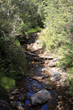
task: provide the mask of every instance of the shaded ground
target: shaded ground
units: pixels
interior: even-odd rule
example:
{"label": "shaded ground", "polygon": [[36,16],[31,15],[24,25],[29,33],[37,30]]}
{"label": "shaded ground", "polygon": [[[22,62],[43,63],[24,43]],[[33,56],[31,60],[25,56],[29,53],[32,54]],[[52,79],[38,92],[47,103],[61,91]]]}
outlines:
{"label": "shaded ground", "polygon": [[[33,34],[29,39],[27,43],[23,45],[23,48],[26,47],[26,58],[28,59],[28,63],[27,72],[25,77],[23,77],[23,80],[19,80],[17,84],[17,87],[18,91],[15,95],[11,95],[15,97],[11,101],[13,105],[14,106],[19,110],[73,110],[72,105],[73,105],[72,100],[68,94],[66,93],[66,89],[65,87],[61,87],[59,82],[57,82],[57,86],[55,82],[53,84],[50,80],[50,75],[48,71],[53,67],[50,67],[49,69],[48,65],[49,61],[53,59],[52,56],[51,56],[43,50],[40,44],[39,45],[39,40],[36,38],[38,38],[36,34]],[[45,104],[42,105],[32,106],[30,99],[30,96],[34,94],[40,90],[42,89],[45,89],[49,91],[51,93],[52,99],[48,100]],[[41,77],[36,79],[32,77]],[[19,106],[23,108],[18,108]]]}
{"label": "shaded ground", "polygon": [[0,110],[13,110],[15,109],[12,109],[10,103],[8,94],[6,90],[0,86]]}

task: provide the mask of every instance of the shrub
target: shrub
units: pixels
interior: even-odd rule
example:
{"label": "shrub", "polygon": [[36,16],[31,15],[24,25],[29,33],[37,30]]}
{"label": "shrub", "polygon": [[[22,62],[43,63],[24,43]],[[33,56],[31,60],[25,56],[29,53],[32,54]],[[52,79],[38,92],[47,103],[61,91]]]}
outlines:
{"label": "shrub", "polygon": [[5,38],[0,38],[0,61],[1,59],[0,64],[0,69],[1,67],[0,72],[2,73],[8,75],[6,76],[14,77],[18,75],[20,73],[24,73],[24,71],[26,67],[26,60],[25,56],[24,51],[20,46],[19,42],[14,40],[11,38],[7,38],[9,37]]}
{"label": "shrub", "polygon": [[41,31],[41,28],[39,27],[35,27],[37,28],[30,28],[27,32],[27,34],[29,34]]}
{"label": "shrub", "polygon": [[6,89],[8,91],[13,90],[11,89],[15,88],[16,84],[15,86],[15,80],[9,77],[2,77],[1,81],[0,82],[2,87]]}

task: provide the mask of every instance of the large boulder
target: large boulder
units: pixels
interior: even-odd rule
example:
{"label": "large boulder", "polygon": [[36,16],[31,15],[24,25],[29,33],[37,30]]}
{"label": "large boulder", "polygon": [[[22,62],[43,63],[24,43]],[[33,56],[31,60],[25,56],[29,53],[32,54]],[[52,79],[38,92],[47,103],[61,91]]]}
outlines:
{"label": "large boulder", "polygon": [[49,100],[47,99],[51,99],[51,95],[50,92],[46,91],[48,90],[42,89],[44,90],[41,90],[35,94],[31,96],[31,101],[32,105],[42,104],[46,102],[47,101]]}

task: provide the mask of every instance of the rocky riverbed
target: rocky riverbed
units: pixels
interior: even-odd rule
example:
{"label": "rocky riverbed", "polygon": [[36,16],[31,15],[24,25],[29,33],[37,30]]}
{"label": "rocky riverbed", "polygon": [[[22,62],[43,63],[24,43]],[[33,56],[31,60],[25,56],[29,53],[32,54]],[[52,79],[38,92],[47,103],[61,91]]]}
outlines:
{"label": "rocky riverbed", "polygon": [[26,74],[24,75],[22,80],[18,80],[17,83],[17,87],[13,92],[12,90],[12,95],[10,97],[11,102],[12,106],[16,108],[18,110],[73,110],[73,100],[67,92],[67,88],[69,84],[66,79],[66,76],[64,72],[58,68],[56,66],[58,59],[59,58],[54,58],[48,53],[43,50],[41,44],[40,46],[40,42],[37,38],[37,34],[32,34],[27,43],[22,46],[23,48],[26,47],[26,57],[28,61],[28,65]]}

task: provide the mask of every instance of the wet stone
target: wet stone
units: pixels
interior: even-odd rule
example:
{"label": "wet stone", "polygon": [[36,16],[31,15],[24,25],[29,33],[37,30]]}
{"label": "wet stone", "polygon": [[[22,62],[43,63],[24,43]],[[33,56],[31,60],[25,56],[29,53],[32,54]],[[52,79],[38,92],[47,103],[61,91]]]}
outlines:
{"label": "wet stone", "polygon": [[16,89],[12,91],[11,94],[14,95],[15,95],[19,93],[18,89]]}
{"label": "wet stone", "polygon": [[35,94],[30,97],[31,99],[32,106],[33,105],[42,104],[46,102],[47,101],[49,100],[47,99],[51,99],[51,95],[50,92],[46,91],[48,90],[42,89],[44,90],[41,90]]}
{"label": "wet stone", "polygon": [[51,77],[50,80],[53,82],[59,81],[60,79],[60,77],[54,76],[55,77]]}
{"label": "wet stone", "polygon": [[33,79],[40,81],[45,77],[43,76],[34,76]]}
{"label": "wet stone", "polygon": [[17,106],[17,109],[20,110],[25,110],[23,107],[19,106]]}
{"label": "wet stone", "polygon": [[10,99],[10,100],[14,100],[15,98],[15,96],[11,96]]}

